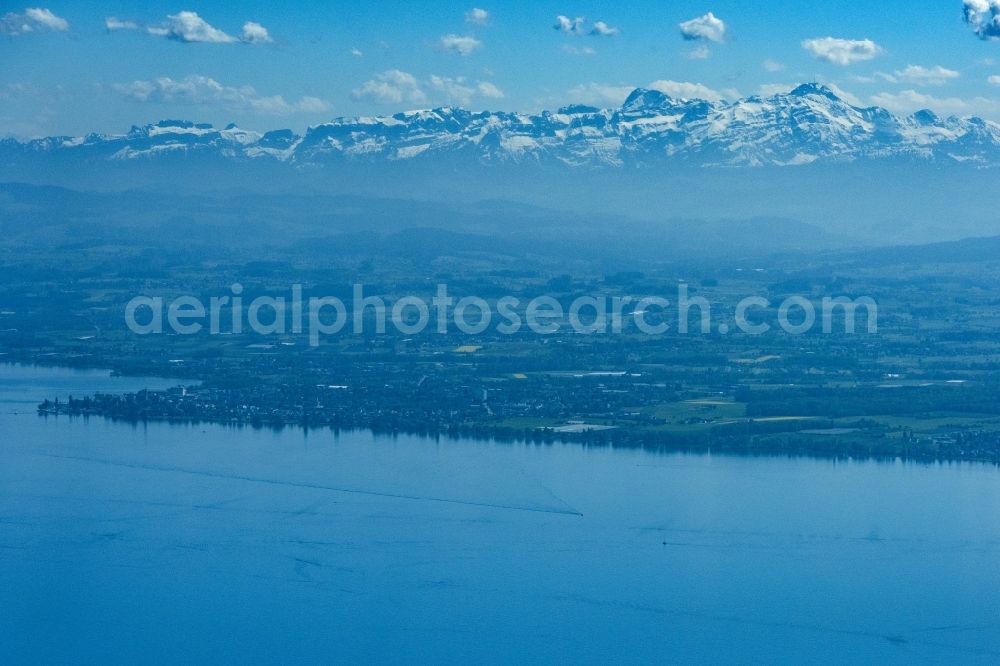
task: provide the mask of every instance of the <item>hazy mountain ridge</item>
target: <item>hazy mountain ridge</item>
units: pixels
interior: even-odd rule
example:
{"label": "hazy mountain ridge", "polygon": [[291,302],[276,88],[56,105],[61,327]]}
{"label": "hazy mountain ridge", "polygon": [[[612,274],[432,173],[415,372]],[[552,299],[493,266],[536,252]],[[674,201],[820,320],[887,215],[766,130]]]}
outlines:
{"label": "hazy mountain ridge", "polygon": [[437,159],[495,164],[542,163],[560,165],[615,168],[677,162],[699,166],[789,166],[820,162],[895,160],[919,162],[970,163],[988,167],[1000,164],[1000,124],[978,118],[942,118],[927,110],[898,117],[881,107],[855,108],[822,84],[803,84],[790,92],[765,98],[754,96],[731,102],[673,98],[659,91],[637,88],[619,108],[605,109],[576,105],[534,115],[508,112],[477,112],[447,107],[375,117],[343,118],[309,128],[303,136],[286,129],[260,133],[230,125],[223,129],[187,121],[170,120],[132,129],[125,135],[90,134],[83,137],[49,137],[22,142],[11,139],[0,141],[0,158],[8,164],[53,156],[67,159],[125,161],[197,156],[239,161],[282,163],[303,167],[351,161],[424,163]]}
{"label": "hazy mountain ridge", "polygon": [[0,215],[4,231],[0,251],[14,246],[74,250],[81,247],[142,246],[153,242],[159,250],[182,252],[206,246],[218,254],[268,251],[277,253],[287,249],[328,256],[361,255],[429,261],[440,256],[483,254],[565,261],[601,261],[623,270],[630,265],[684,261],[708,256],[758,258],[780,252],[852,247],[853,243],[796,220],[777,218],[722,220],[668,218],[654,223],[603,214],[584,215],[494,200],[470,204],[416,201],[355,196],[280,195],[234,193],[209,196],[130,191],[108,193],[78,191],[60,187],[0,182]]}

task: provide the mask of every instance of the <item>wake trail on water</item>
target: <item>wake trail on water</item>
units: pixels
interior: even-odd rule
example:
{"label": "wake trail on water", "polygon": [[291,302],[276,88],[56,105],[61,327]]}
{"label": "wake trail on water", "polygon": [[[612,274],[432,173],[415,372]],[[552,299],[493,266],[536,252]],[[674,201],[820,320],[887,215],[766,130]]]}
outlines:
{"label": "wake trail on water", "polygon": [[187,474],[198,476],[290,487],[294,487],[387,498],[444,503],[498,509],[550,514],[577,516],[581,517],[584,515],[567,504],[566,508],[550,507],[536,507],[520,505],[485,502],[452,498],[396,493],[322,484],[309,482],[269,478],[228,472],[222,472],[168,465],[160,465],[81,456],[75,456],[45,453],[36,454],[52,458],[157,472]]}

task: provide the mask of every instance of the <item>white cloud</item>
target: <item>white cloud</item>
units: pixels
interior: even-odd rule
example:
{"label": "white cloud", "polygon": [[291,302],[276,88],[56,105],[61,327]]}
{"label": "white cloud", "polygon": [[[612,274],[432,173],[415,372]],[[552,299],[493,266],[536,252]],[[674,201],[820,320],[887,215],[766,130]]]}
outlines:
{"label": "white cloud", "polygon": [[108,31],[130,30],[135,31],[143,31],[151,35],[162,37],[183,43],[243,43],[252,44],[271,43],[273,40],[265,27],[258,23],[250,21],[245,22],[240,36],[236,37],[214,27],[193,11],[182,11],[172,15],[168,15],[165,21],[159,24],[143,25],[133,20],[122,20],[112,16],[105,19],[105,26]]}
{"label": "white cloud", "polygon": [[586,35],[598,37],[613,37],[621,33],[620,28],[609,25],[607,22],[599,20],[594,22],[588,30],[585,17],[580,16],[573,18],[563,15],[558,15],[553,26],[555,30],[565,34],[579,37]]}
{"label": "white cloud", "polygon": [[762,67],[765,71],[772,72],[772,73],[782,71],[786,68],[785,65],[775,60],[768,58],[770,59],[765,59],[762,63]]}
{"label": "white cloud", "polygon": [[477,96],[495,99],[503,98],[504,94],[496,85],[490,82],[480,82],[476,84],[471,83],[464,77],[450,77],[431,75],[428,81],[431,88],[437,92],[437,98],[446,100],[450,104],[469,107]]}
{"label": "white cloud", "polygon": [[620,106],[628,96],[635,88],[635,86],[621,85],[613,85],[592,82],[578,85],[568,91],[568,98],[571,102],[596,106],[609,105]]}
{"label": "white cloud", "polygon": [[298,101],[297,105],[299,110],[306,113],[322,113],[328,111],[330,107],[329,103],[321,99],[311,96],[304,96]]}
{"label": "white cloud", "polygon": [[567,34],[579,35],[583,34],[585,17],[578,17],[571,19],[563,14],[556,17],[554,29]]}
{"label": "white cloud", "polygon": [[280,95],[260,96],[252,86],[226,86],[209,77],[198,75],[192,75],[180,80],[164,77],[151,80],[137,80],[130,83],[113,85],[114,90],[136,102],[179,104],[199,106],[216,106],[236,110],[246,110],[275,115],[286,115],[297,112],[316,113],[327,111],[330,107],[328,103],[316,97],[306,96],[294,102],[288,102]]}
{"label": "white cloud", "polygon": [[352,92],[354,97],[372,99],[379,102],[397,104],[405,102],[412,104],[424,104],[428,99],[413,75],[397,69],[393,69],[377,74],[374,78],[367,81]]}
{"label": "white cloud", "polygon": [[941,85],[952,79],[958,78],[961,74],[957,71],[948,69],[938,65],[928,68],[917,65],[908,65],[905,69],[895,71],[895,77],[904,81],[921,85]]}
{"label": "white cloud", "polygon": [[995,113],[1000,109],[1000,102],[986,98],[978,97],[968,100],[956,97],[939,98],[934,96],[921,93],[912,89],[894,93],[883,92],[870,97],[873,103],[895,112],[908,113],[927,108],[944,114]]}
{"label": "white cloud", "polygon": [[711,50],[706,44],[702,44],[684,53],[684,57],[690,60],[701,60],[711,58]]}
{"label": "white cloud", "polygon": [[707,40],[719,43],[725,41],[727,29],[725,23],[711,12],[707,12],[705,15],[680,23],[679,28],[682,36],[688,40]]}
{"label": "white cloud", "polygon": [[206,43],[228,43],[236,41],[236,38],[212,26],[195,12],[189,11],[182,11],[177,14],[167,16],[167,20],[161,25],[147,27],[147,32],[156,36],[161,36],[174,40],[187,43],[201,42]]}
{"label": "white cloud", "polygon": [[[480,81],[474,84],[462,76],[454,78],[433,75],[429,76],[429,83],[432,89],[444,94],[444,98],[447,102],[457,104],[461,106],[471,106],[476,97],[483,97],[493,99],[499,99],[505,97],[503,91],[492,82]],[[441,99],[441,95],[437,95],[438,99]]]}
{"label": "white cloud", "polygon": [[0,16],[0,34],[15,35],[43,31],[51,31],[64,32],[69,30],[70,25],[67,20],[54,14],[51,10],[44,8],[26,8],[23,13],[9,12]]}
{"label": "white cloud", "polygon": [[726,94],[712,89],[700,83],[682,82],[667,80],[658,80],[650,83],[647,87],[665,93],[671,97],[693,99],[701,99],[709,101],[721,101],[731,96],[733,91],[726,91]]}
{"label": "white cloud", "polygon": [[987,80],[989,84],[993,85],[1000,86],[1000,75],[990,75]]}
{"label": "white cloud", "polygon": [[965,21],[979,38],[985,40],[1000,40],[1000,0],[964,0],[963,12]]}
{"label": "white cloud", "polygon": [[105,19],[105,26],[108,31],[127,30],[140,30],[139,24],[134,21],[128,20],[122,20],[112,16]]}
{"label": "white cloud", "polygon": [[824,37],[804,40],[801,44],[803,48],[811,53],[818,59],[844,66],[859,62],[873,59],[882,53],[882,48],[870,39],[854,40],[830,37]]}
{"label": "white cloud", "polygon": [[787,84],[779,84],[761,84],[758,89],[758,94],[763,97],[769,97],[780,94],[784,94],[789,92],[796,86]]}
{"label": "white cloud", "polygon": [[478,91],[481,96],[497,99],[505,97],[504,92],[491,82],[480,82],[477,86]]}
{"label": "white cloud", "polygon": [[835,83],[831,82],[824,82],[824,85],[830,89],[835,95],[849,104],[856,107],[864,107],[865,105],[862,100],[855,95],[845,90]]}
{"label": "white cloud", "polygon": [[447,100],[449,104],[455,104],[461,106],[469,106],[476,92],[476,88],[469,85],[463,77],[454,78],[435,75],[431,75],[429,81],[431,87]]}
{"label": "white cloud", "polygon": [[262,113],[270,115],[286,115],[295,112],[295,107],[287,102],[279,95],[274,96],[250,98],[248,101],[248,107],[253,110]]}
{"label": "white cloud", "polygon": [[473,8],[465,13],[465,20],[469,23],[480,25],[487,25],[490,20],[490,15],[487,10],[480,8]]}
{"label": "white cloud", "polygon": [[[905,112],[928,108],[934,103],[942,101],[930,95],[926,95],[915,90],[905,90],[899,93],[882,92],[871,97],[872,102],[889,110],[899,112]],[[949,98],[945,103],[952,108],[959,107],[965,109],[965,103],[958,98]]]}
{"label": "white cloud", "polygon": [[350,50],[350,54],[355,57],[363,57],[364,53],[359,49],[356,47],[352,47]]}
{"label": "white cloud", "polygon": [[439,46],[446,51],[454,51],[463,56],[467,56],[482,46],[482,42],[471,36],[462,36],[455,34],[449,34],[439,38]]}
{"label": "white cloud", "polygon": [[54,14],[51,10],[44,8],[29,8],[25,10],[25,16],[38,25],[50,30],[59,31],[65,31],[69,30],[70,25],[67,20]]}
{"label": "white cloud", "polygon": [[593,26],[589,34],[596,36],[615,36],[620,33],[620,29],[609,25],[603,21],[596,21]]}
{"label": "white cloud", "polygon": [[483,81],[473,82],[462,76],[454,77],[432,75],[423,83],[411,74],[400,70],[388,70],[377,75],[353,91],[353,97],[360,99],[367,99],[386,104],[427,104],[431,99],[451,105],[469,106],[478,98],[487,98],[496,99],[505,97],[503,91],[491,82]]}
{"label": "white cloud", "polygon": [[252,44],[259,43],[271,43],[273,40],[265,27],[258,23],[247,21],[242,28],[241,41]]}
{"label": "white cloud", "polygon": [[578,46],[570,44],[563,44],[562,50],[570,54],[587,56],[596,54],[596,50],[594,48],[587,46]]}

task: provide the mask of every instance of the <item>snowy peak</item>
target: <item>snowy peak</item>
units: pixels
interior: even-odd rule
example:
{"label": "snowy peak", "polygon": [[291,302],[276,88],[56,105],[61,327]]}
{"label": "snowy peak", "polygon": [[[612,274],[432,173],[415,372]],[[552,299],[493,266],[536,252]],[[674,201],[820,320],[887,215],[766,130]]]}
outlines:
{"label": "snowy peak", "polygon": [[303,136],[285,128],[260,134],[229,124],[224,129],[185,120],[165,120],[132,129],[124,135],[89,135],[82,137],[50,137],[22,143],[10,140],[0,141],[0,157],[7,161],[58,154],[68,158],[121,160],[195,157],[228,160],[268,160],[309,167],[355,161],[397,161],[487,164],[549,163],[558,165],[614,168],[671,164],[705,167],[760,166],[791,166],[824,161],[891,160],[962,162],[986,166],[1000,165],[1000,125],[977,118],[941,118],[929,110],[899,117],[880,107],[856,108],[822,83],[804,83],[789,91],[765,98],[754,96],[729,102],[676,98],[656,89],[636,88],[619,107],[603,109],[577,104],[535,114],[478,111],[449,107],[405,111],[386,116],[339,118],[309,128]]}
{"label": "snowy peak", "polygon": [[647,111],[651,111],[662,110],[673,106],[673,101],[671,97],[661,91],[641,88],[637,88],[627,97],[621,108],[622,112],[629,113],[639,113]]}
{"label": "snowy peak", "polygon": [[816,83],[803,83],[792,90],[787,94],[794,97],[804,97],[810,95],[816,95],[838,102],[842,101],[830,88],[822,84]]}

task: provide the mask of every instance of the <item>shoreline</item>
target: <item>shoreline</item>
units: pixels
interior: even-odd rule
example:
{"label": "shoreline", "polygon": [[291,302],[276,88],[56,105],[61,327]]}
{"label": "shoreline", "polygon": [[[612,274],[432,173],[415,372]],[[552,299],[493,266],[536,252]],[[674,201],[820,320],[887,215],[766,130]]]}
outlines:
{"label": "shoreline", "polygon": [[[580,432],[558,432],[550,428],[520,429],[467,425],[430,429],[408,428],[380,428],[367,425],[312,424],[292,421],[257,421],[234,419],[226,420],[166,415],[131,418],[97,411],[44,409],[40,404],[37,410],[39,417],[96,418],[123,424],[209,425],[236,429],[273,430],[299,429],[304,432],[328,430],[337,433],[368,432],[377,437],[413,436],[431,439],[466,440],[491,443],[545,446],[557,444],[582,446],[586,448],[614,448],[628,450],[640,450],[663,454],[680,453],[719,455],[742,457],[809,458],[821,460],[893,462],[897,461],[924,464],[969,463],[1000,467],[1000,456],[960,455],[941,455],[934,452],[909,449],[904,450],[852,447],[773,446],[770,440],[749,440],[718,436],[688,437],[659,434],[648,436],[624,430],[591,430]],[[794,430],[781,435],[795,436]]]}

